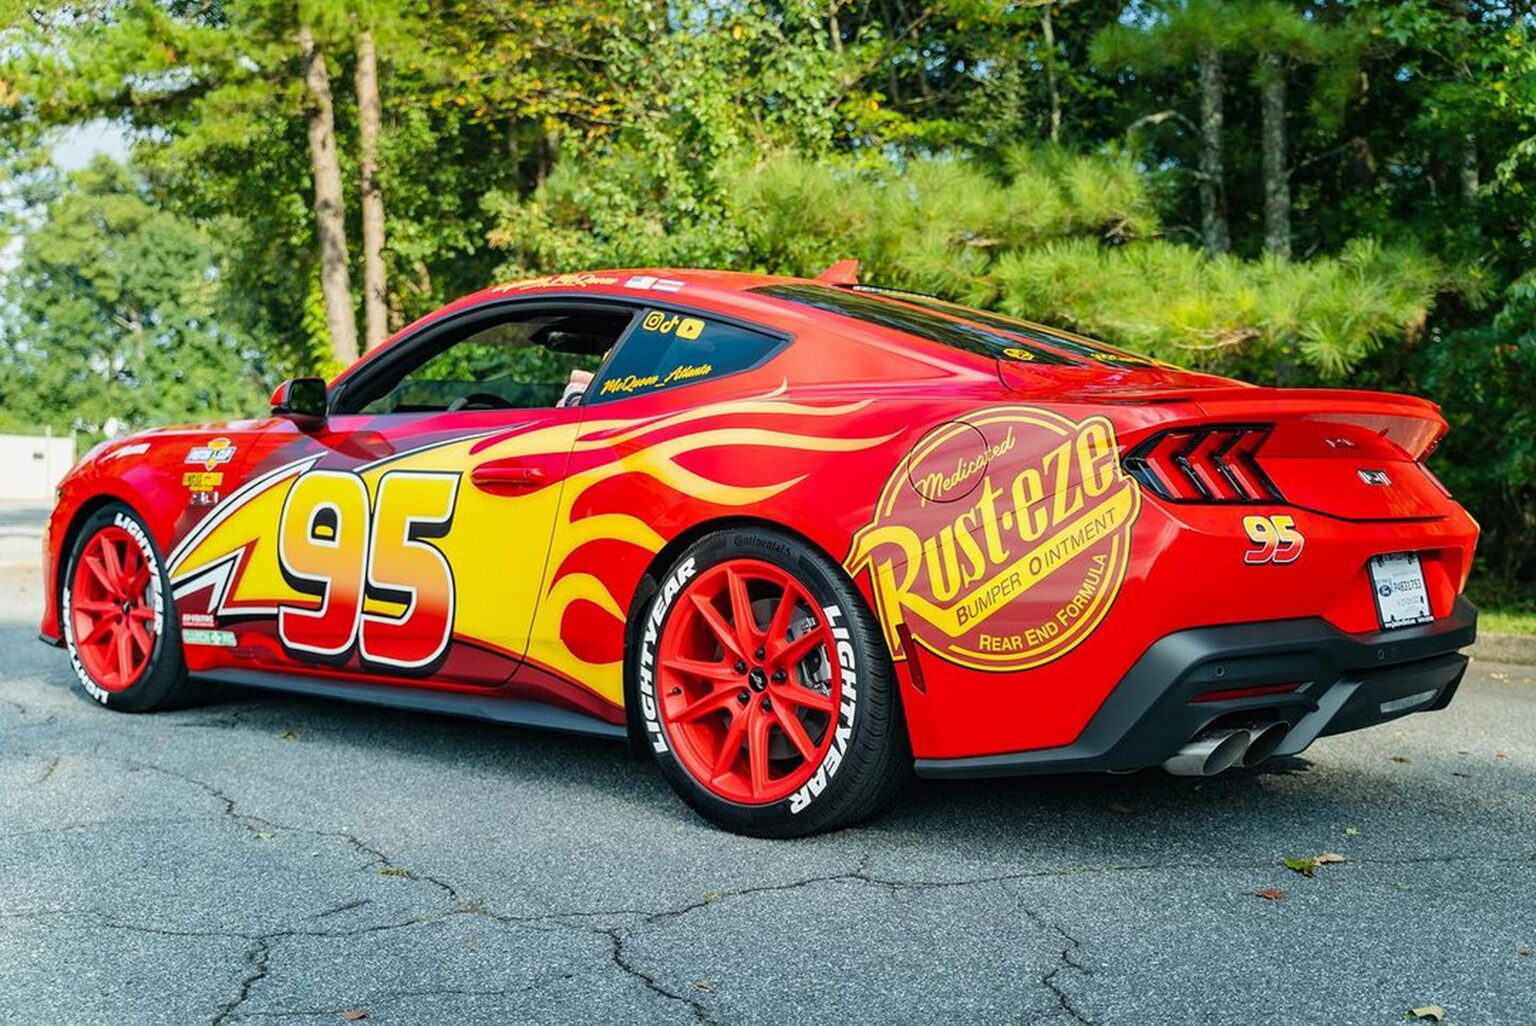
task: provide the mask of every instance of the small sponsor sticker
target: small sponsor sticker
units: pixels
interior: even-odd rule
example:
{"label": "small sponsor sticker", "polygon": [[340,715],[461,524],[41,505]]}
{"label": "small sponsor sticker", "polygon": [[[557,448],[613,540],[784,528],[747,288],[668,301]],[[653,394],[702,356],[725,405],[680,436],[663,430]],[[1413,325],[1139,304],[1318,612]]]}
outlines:
{"label": "small sponsor sticker", "polygon": [[669,315],[664,311],[652,309],[647,311],[643,318],[641,327],[645,330],[665,334],[675,333],[677,337],[687,340],[698,339],[704,332],[705,322],[700,319],[673,314]]}
{"label": "small sponsor sticker", "polygon": [[182,632],[182,637],[185,644],[216,647],[236,647],[236,638],[233,632],[225,630],[195,629],[187,629]]}
{"label": "small sponsor sticker", "polygon": [[182,628],[203,629],[212,629],[218,625],[215,616],[210,613],[184,613],[179,617]]}
{"label": "small sponsor sticker", "polygon": [[624,283],[624,287],[645,291],[652,291],[674,293],[681,291],[685,284],[682,280],[662,278],[648,275],[640,275],[628,278]]}
{"label": "small sponsor sticker", "polygon": [[193,447],[184,462],[191,464],[202,464],[207,471],[212,471],[221,465],[229,463],[234,457],[237,448],[228,438],[220,437],[212,440],[205,445]]}
{"label": "small sponsor sticker", "polygon": [[214,490],[223,484],[223,472],[198,472],[194,471],[185,473],[182,479],[183,486],[195,491],[204,492]]}

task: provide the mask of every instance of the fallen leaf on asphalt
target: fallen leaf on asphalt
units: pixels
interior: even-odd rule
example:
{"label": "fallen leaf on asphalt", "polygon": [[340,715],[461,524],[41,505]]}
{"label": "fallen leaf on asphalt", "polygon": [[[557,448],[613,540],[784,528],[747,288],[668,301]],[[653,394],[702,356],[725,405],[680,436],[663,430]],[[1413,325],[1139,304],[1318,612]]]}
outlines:
{"label": "fallen leaf on asphalt", "polygon": [[287,729],[277,736],[280,740],[291,741],[295,741],[299,739],[299,733],[293,729]]}
{"label": "fallen leaf on asphalt", "polygon": [[1359,835],[1359,829],[1355,826],[1347,826],[1343,829],[1346,836],[1353,837]]}
{"label": "fallen leaf on asphalt", "polygon": [[393,865],[386,865],[379,870],[380,875],[394,877],[410,877],[410,871],[404,867]]}
{"label": "fallen leaf on asphalt", "polygon": [[1453,771],[1453,777],[1462,778],[1470,778],[1472,774],[1458,771]]}
{"label": "fallen leaf on asphalt", "polygon": [[1509,757],[1506,751],[1499,750],[1494,751],[1494,757],[1497,759],[1507,760]]}
{"label": "fallen leaf on asphalt", "polygon": [[359,1021],[367,1018],[369,1014],[368,1010],[364,1009],[353,1009],[339,1013],[342,1020],[350,1022]]}
{"label": "fallen leaf on asphalt", "polygon": [[694,981],[693,985],[694,989],[701,991],[711,991],[714,986],[713,981],[706,979]]}
{"label": "fallen leaf on asphalt", "polygon": [[1494,671],[1489,673],[1489,675],[1492,679],[1503,682],[1508,682],[1510,678],[1509,674],[1501,671]]}
{"label": "fallen leaf on asphalt", "polygon": [[1317,865],[1338,864],[1343,863],[1347,861],[1343,855],[1332,852],[1328,852],[1317,855],[1313,860]]}
{"label": "fallen leaf on asphalt", "polygon": [[1126,815],[1130,815],[1134,814],[1133,809],[1123,803],[1113,802],[1108,805],[1108,810],[1115,814]]}
{"label": "fallen leaf on asphalt", "polygon": [[1446,1010],[1441,1006],[1432,1004],[1410,1010],[1409,1016],[1416,1020],[1429,1020],[1435,1022],[1443,1021],[1446,1016]]}
{"label": "fallen leaf on asphalt", "polygon": [[1399,756],[1392,756],[1390,761],[1403,764],[1410,764],[1412,761],[1410,757],[1397,755]]}
{"label": "fallen leaf on asphalt", "polygon": [[1516,953],[1522,957],[1531,957],[1533,953],[1532,949],[1528,947],[1520,947]]}
{"label": "fallen leaf on asphalt", "polygon": [[726,894],[722,891],[712,891],[706,893],[703,899],[706,904],[715,902],[723,899]]}
{"label": "fallen leaf on asphalt", "polygon": [[254,833],[254,838],[261,841],[267,841],[272,839],[274,835],[271,832],[259,831]]}
{"label": "fallen leaf on asphalt", "polygon": [[1267,888],[1254,892],[1255,895],[1266,900],[1273,901],[1277,901],[1286,898],[1286,892],[1277,888]]}
{"label": "fallen leaf on asphalt", "polygon": [[1317,863],[1316,859],[1309,857],[1284,857],[1282,861],[1286,868],[1303,876],[1309,878],[1313,877]]}

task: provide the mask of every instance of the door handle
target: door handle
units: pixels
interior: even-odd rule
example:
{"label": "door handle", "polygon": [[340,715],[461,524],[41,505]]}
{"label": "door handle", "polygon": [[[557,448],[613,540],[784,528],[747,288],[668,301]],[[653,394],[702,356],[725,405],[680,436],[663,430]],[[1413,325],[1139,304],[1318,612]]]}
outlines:
{"label": "door handle", "polygon": [[511,461],[494,461],[476,466],[471,472],[471,481],[475,486],[487,491],[500,491],[534,489],[546,484],[547,476],[543,468],[521,464]]}

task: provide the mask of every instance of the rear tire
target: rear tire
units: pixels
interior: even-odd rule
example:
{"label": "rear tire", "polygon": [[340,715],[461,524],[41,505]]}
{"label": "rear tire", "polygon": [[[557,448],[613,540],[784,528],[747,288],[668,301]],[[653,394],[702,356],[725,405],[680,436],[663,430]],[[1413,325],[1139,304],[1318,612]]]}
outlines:
{"label": "rear tire", "polygon": [[79,529],[62,577],[61,616],[66,649],[83,691],[104,706],[123,712],[148,712],[186,706],[204,698],[206,687],[188,676],[164,561],[140,518],[125,504],[111,503],[92,514]]}
{"label": "rear tire", "polygon": [[873,814],[899,790],[912,765],[891,662],[878,628],[856,588],[838,566],[798,538],[765,528],[745,527],[714,531],[688,548],[666,572],[638,627],[630,665],[644,740],[668,781],[689,805],[719,827],[750,836],[788,838],[843,827]]}

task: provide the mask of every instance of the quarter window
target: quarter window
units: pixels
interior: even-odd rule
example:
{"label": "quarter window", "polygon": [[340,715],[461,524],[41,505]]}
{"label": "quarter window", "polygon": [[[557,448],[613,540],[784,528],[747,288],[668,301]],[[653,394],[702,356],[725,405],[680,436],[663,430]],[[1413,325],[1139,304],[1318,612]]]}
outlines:
{"label": "quarter window", "polygon": [[785,340],[752,329],[705,317],[653,307],[645,309],[614,355],[588,389],[583,401],[587,405],[662,391],[746,370],[765,362],[785,344]]}

